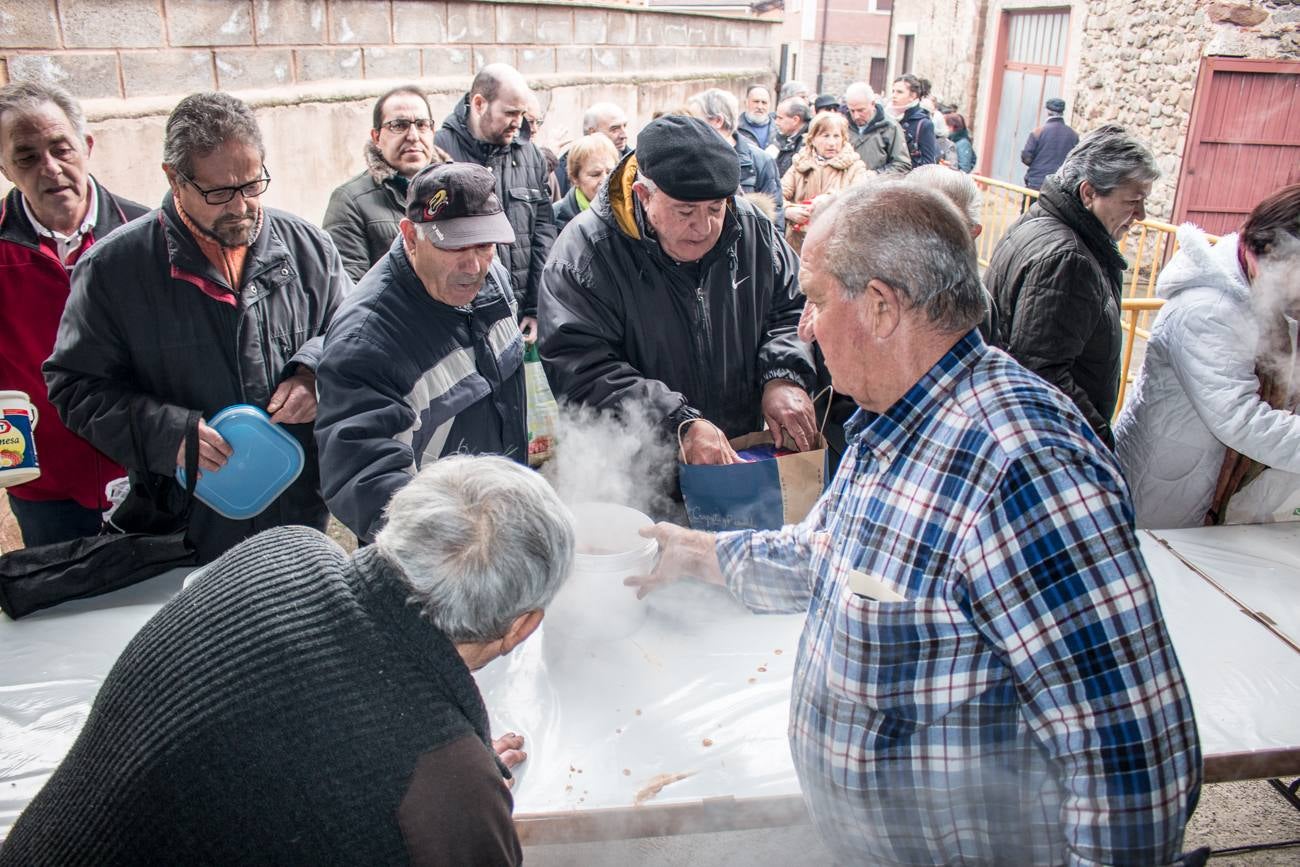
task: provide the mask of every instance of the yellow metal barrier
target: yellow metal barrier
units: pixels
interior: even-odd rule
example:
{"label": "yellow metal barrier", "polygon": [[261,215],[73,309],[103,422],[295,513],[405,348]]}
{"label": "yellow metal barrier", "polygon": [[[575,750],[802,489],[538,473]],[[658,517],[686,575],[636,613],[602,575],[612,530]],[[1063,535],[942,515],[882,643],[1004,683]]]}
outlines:
{"label": "yellow metal barrier", "polygon": [[1121,298],[1121,314],[1124,319],[1124,342],[1119,389],[1114,415],[1116,418],[1124,405],[1128,385],[1136,378],[1136,373],[1130,370],[1137,339],[1141,337],[1145,342],[1150,332],[1139,333],[1139,320],[1145,316],[1152,316],[1165,303],[1163,298]]}

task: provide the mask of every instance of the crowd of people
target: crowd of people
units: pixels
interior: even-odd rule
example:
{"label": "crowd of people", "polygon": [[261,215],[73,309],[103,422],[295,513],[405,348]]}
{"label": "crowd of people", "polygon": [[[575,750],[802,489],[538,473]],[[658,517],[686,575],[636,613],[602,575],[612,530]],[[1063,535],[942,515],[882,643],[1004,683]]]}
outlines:
{"label": "crowd of people", "polygon": [[[626,110],[603,102],[584,112],[581,136],[557,159],[531,140],[544,118],[524,77],[493,63],[439,123],[418,86],[380,95],[363,143],[366,169],[333,190],[321,227],[260,203],[273,179],[255,113],[230,94],[199,93],[180,100],[165,123],[162,168],[169,190],[152,211],[109,192],[88,173],[93,142],[76,99],[58,87],[23,82],[0,87],[0,169],[14,184],[0,215],[0,296],[15,316],[0,356],[0,386],[25,390],[40,413],[41,479],[8,490],[27,545],[98,533],[111,479],[156,490],[188,464],[219,474],[233,450],[208,420],[232,403],[260,406],[304,447],[305,471],[258,516],[236,521],[194,500],[185,518],[205,574],[152,621],[114,669],[68,759],[15,825],[0,864],[242,859],[513,864],[521,856],[502,779],[524,755],[519,737],[492,738],[470,674],[534,633],[573,559],[569,513],[528,463],[524,349],[533,342],[558,400],[614,414],[635,404],[691,463],[735,463],[729,439],[767,427],[790,450],[819,446],[812,394],[828,382],[850,408],[829,490],[799,526],[715,535],[659,524],[660,563],[636,583],[642,594],[686,576],[722,584],[755,611],[807,612],[792,694],[790,746],[813,820],[838,859],[876,863],[1177,863],[1202,777],[1191,703],[1133,530],[1285,517],[1300,509],[1295,320],[1300,310],[1300,185],[1278,191],[1216,245],[1191,226],[1158,283],[1165,298],[1133,396],[1116,425],[1124,238],[1160,173],[1148,147],[1119,126],[1074,135],[1056,98],[1021,155],[1042,194],[999,243],[982,278],[973,245],[982,230],[969,127],[955,107],[936,104],[925,79],[904,73],[884,99],[863,81],[816,98],[796,81],[744,94],[704,89],[631,133]],[[332,513],[364,543],[349,557],[318,533]]]}

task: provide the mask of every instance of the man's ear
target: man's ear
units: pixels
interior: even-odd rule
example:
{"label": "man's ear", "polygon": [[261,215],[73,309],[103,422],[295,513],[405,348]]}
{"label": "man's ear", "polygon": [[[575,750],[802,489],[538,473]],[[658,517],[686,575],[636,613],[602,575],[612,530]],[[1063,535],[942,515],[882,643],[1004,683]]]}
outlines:
{"label": "man's ear", "polygon": [[172,193],[174,197],[178,194],[181,181],[174,168],[168,164],[164,163],[162,167]]}
{"label": "man's ear", "polygon": [[1078,197],[1085,207],[1089,207],[1097,195],[1095,187],[1088,181],[1084,179],[1081,183],[1078,189]]}
{"label": "man's ear", "polygon": [[90,157],[93,150],[94,143],[94,139],[93,135],[87,134],[84,136],[85,146],[85,154],[86,158]]}
{"label": "man's ear", "polygon": [[541,609],[534,609],[517,616],[508,629],[502,641],[502,655],[507,654],[515,647],[522,643],[533,634],[540,625],[543,619],[544,613]]}
{"label": "man's ear", "polygon": [[370,129],[370,139],[374,144],[378,145],[380,134],[380,130],[376,129]]}
{"label": "man's ear", "polygon": [[877,279],[873,279],[868,283],[864,298],[869,316],[869,330],[876,339],[885,339],[891,336],[901,323],[902,315],[902,298],[894,288]]}
{"label": "man's ear", "polygon": [[482,115],[487,107],[487,100],[480,94],[473,94],[470,99],[470,109],[477,115]]}

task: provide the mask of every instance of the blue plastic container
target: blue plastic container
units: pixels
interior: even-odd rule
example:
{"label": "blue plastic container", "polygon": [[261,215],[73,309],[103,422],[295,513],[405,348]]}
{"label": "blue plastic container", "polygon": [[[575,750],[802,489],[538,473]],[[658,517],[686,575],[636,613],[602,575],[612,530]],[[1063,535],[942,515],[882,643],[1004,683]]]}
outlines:
{"label": "blue plastic container", "polygon": [[[202,471],[195,488],[195,496],[219,514],[230,519],[243,520],[257,516],[299,476],[304,464],[305,456],[301,445],[280,426],[272,422],[265,411],[252,405],[238,404],[222,409],[206,423],[220,434],[234,451],[220,471]],[[185,471],[178,467],[176,475],[181,485],[185,485]]]}

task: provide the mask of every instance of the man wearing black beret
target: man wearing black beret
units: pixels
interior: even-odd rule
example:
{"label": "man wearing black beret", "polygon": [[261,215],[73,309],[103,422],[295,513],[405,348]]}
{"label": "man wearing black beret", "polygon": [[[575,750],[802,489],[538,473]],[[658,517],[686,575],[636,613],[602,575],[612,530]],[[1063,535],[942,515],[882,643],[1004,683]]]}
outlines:
{"label": "man wearing black beret", "polygon": [[683,447],[687,463],[730,464],[738,459],[726,439],[759,430],[764,421],[794,449],[809,449],[816,440],[816,425],[808,391],[815,379],[811,352],[795,333],[804,299],[798,285],[798,259],[768,219],[736,193],[740,178],[738,155],[706,122],[695,118],[670,115],[648,124],[638,136],[636,151],[625,157],[606,180],[590,209],[573,220],[557,241],[543,271],[539,301],[540,352],[557,399],[604,410],[639,404],[674,437],[684,422]]}

